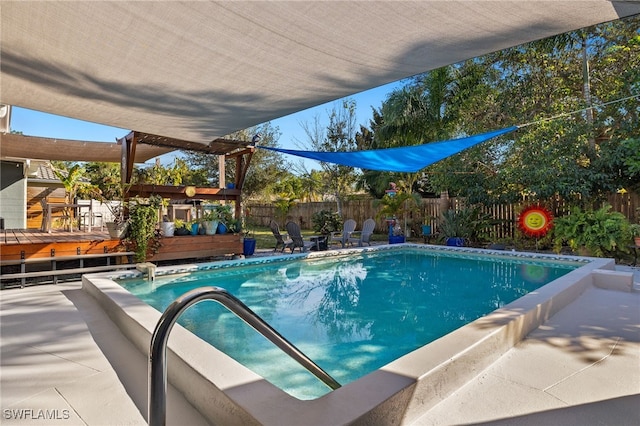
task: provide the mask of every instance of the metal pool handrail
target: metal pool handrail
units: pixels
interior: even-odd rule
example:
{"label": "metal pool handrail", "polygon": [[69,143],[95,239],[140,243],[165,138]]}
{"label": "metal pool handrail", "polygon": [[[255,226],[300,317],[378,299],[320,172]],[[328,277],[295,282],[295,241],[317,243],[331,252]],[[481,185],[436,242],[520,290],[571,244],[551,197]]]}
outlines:
{"label": "metal pool handrail", "polygon": [[334,390],[342,386],[339,383],[291,343],[282,336],[241,301],[222,288],[210,286],[191,290],[178,298],[168,306],[157,324],[151,339],[148,368],[149,372],[148,424],[152,426],[166,425],[166,390],[167,384],[166,351],[169,334],[174,324],[182,313],[192,305],[204,300],[213,300],[220,303],[295,360],[329,387]]}

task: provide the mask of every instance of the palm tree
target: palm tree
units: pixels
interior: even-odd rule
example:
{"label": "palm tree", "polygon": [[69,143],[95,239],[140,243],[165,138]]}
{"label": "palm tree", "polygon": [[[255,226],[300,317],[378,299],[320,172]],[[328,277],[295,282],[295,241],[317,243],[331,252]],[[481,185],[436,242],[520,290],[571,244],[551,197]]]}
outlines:
{"label": "palm tree", "polygon": [[385,194],[381,199],[375,200],[374,205],[378,207],[381,207],[376,214],[376,218],[386,218],[388,222],[392,219],[393,220],[393,224],[398,225],[398,219],[402,217],[405,228],[404,233],[407,234],[407,215],[418,210],[422,200],[418,193],[399,192],[394,195]]}
{"label": "palm tree", "polygon": [[[460,76],[457,67],[447,66],[423,74],[413,79],[411,83],[390,93],[377,114],[373,113],[375,120],[371,122],[373,136],[367,135],[372,148],[386,148],[416,145],[441,140],[446,140],[455,134],[459,119],[460,94],[464,78]],[[382,181],[386,185],[391,181],[404,181],[411,192],[413,190],[422,173],[394,174],[383,172],[367,171],[362,179],[365,183],[360,186],[378,189]],[[361,131],[363,139],[365,134]]]}

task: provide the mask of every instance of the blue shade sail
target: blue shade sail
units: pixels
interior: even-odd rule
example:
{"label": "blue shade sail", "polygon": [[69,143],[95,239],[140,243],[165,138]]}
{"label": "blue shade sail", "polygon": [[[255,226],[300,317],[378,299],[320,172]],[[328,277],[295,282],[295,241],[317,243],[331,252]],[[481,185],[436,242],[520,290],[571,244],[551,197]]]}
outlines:
{"label": "blue shade sail", "polygon": [[331,163],[371,170],[397,172],[416,172],[436,162],[453,155],[473,146],[498,136],[518,130],[518,126],[510,127],[485,133],[457,139],[434,142],[426,144],[393,148],[362,151],[340,152],[326,152],[294,150],[262,146],[257,147],[287,154],[303,157],[323,162]]}

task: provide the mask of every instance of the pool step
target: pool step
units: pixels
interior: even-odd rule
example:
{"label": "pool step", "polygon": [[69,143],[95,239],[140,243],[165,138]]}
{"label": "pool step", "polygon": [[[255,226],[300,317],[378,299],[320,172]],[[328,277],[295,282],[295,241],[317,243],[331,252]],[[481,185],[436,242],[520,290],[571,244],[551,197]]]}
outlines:
{"label": "pool step", "polygon": [[622,271],[618,270],[597,269],[592,272],[593,280],[593,284],[597,287],[607,289],[627,292],[631,292],[634,287],[634,276],[633,272]]}

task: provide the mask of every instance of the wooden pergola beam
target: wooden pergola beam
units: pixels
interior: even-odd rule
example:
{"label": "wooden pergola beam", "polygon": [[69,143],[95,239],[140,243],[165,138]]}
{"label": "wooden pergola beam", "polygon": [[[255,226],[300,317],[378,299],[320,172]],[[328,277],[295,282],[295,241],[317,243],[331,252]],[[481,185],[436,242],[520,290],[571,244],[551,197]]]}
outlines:
{"label": "wooden pergola beam", "polygon": [[164,198],[175,199],[198,199],[222,201],[226,200],[230,201],[234,201],[241,195],[241,190],[236,188],[232,189],[223,188],[199,187],[195,187],[195,193],[191,196],[187,195],[187,186],[156,185],[152,184],[136,184],[129,187],[129,194],[146,198],[152,195],[158,195]]}

